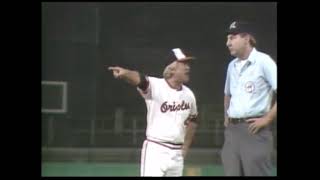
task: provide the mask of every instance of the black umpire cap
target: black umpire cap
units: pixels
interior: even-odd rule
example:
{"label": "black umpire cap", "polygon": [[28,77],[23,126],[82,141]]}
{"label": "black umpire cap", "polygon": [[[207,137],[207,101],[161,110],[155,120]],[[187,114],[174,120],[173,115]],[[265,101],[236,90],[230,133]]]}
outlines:
{"label": "black umpire cap", "polygon": [[233,21],[229,26],[227,32],[228,36],[230,34],[232,34],[247,33],[252,35],[255,36],[255,31],[256,31],[252,23],[247,22],[243,21]]}

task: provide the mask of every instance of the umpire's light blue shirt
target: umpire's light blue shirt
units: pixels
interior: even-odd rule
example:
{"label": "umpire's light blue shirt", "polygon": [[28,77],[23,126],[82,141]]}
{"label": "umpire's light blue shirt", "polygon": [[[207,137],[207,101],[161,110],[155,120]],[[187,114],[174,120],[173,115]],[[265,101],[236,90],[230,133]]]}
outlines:
{"label": "umpire's light blue shirt", "polygon": [[272,96],[272,92],[277,90],[277,68],[276,64],[269,55],[258,51],[254,48],[253,49],[248,57],[248,61],[243,66],[239,73],[236,69],[236,62],[240,60],[237,57],[230,62],[228,67],[224,92],[226,96],[231,96],[229,107],[227,111],[228,116],[234,118],[241,118],[248,117],[259,116],[263,115],[269,111],[271,107]]}

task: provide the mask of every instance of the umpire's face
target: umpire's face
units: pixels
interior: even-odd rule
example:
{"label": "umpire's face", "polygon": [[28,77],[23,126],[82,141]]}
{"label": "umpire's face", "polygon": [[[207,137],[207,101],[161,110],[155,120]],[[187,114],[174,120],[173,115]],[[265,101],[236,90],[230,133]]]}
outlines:
{"label": "umpire's face", "polygon": [[226,45],[227,46],[229,50],[231,55],[235,57],[239,57],[240,56],[244,53],[246,49],[250,44],[249,39],[250,41],[250,39],[249,35],[245,34],[230,34],[227,36],[227,40]]}
{"label": "umpire's face", "polygon": [[183,83],[185,83],[189,81],[190,67],[189,61],[180,61],[182,62],[177,61],[176,66],[175,72],[174,75],[177,80]]}

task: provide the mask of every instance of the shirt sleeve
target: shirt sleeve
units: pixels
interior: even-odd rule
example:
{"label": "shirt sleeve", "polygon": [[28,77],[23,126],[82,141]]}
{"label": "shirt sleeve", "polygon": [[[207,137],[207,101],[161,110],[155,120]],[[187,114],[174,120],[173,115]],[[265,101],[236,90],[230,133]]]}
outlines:
{"label": "shirt sleeve", "polygon": [[277,90],[277,66],[273,59],[270,57],[264,61],[263,68],[266,80],[271,86],[274,91],[276,92]]}
{"label": "shirt sleeve", "polygon": [[227,96],[231,96],[230,87],[230,69],[231,65],[229,64],[227,71],[225,83],[224,94]]}

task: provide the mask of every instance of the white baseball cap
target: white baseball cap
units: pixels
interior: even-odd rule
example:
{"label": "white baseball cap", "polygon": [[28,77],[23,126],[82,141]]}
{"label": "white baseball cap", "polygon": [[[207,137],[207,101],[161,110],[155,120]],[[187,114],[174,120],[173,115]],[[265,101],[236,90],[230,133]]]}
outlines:
{"label": "white baseball cap", "polygon": [[172,48],[173,58],[174,56],[174,61],[186,61],[194,59],[197,59],[194,57],[186,55],[184,51],[183,52],[181,48],[174,48],[173,50]]}

